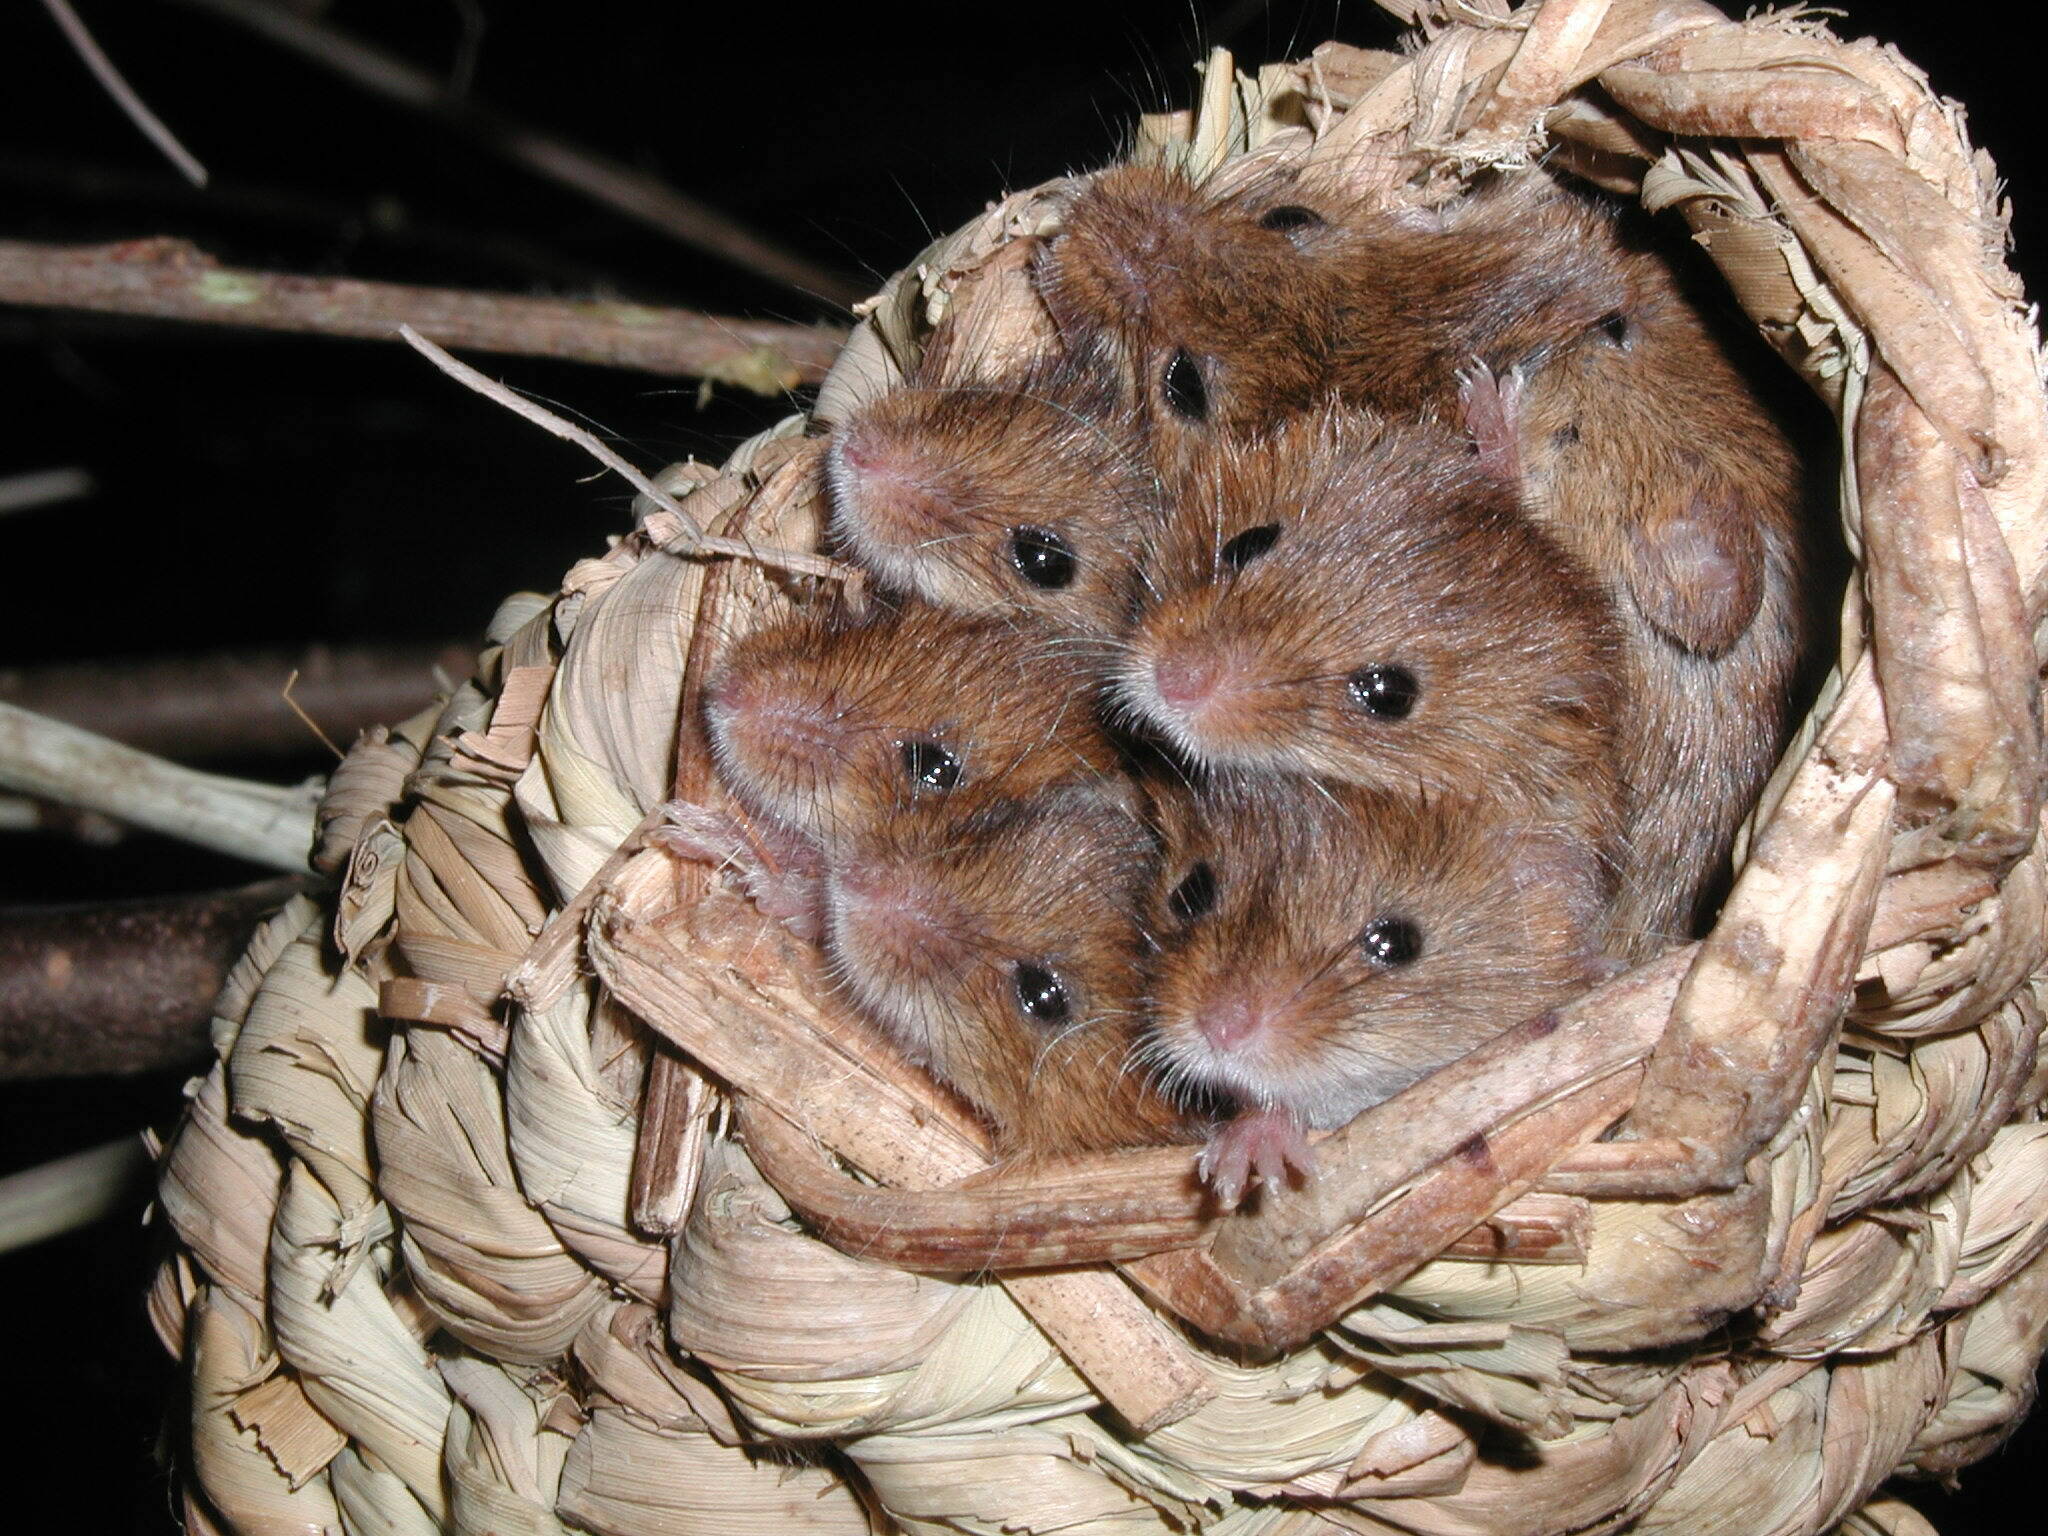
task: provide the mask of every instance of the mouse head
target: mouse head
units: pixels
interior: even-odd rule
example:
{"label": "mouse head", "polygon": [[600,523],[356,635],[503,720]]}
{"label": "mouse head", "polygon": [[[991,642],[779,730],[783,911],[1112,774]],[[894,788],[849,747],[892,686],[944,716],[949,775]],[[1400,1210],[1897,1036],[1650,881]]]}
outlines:
{"label": "mouse head", "polygon": [[[1072,1095],[1083,1092],[1096,1105],[1140,1084],[1129,1062],[1142,994],[1138,913],[1157,854],[1144,824],[1115,800],[1085,788],[1069,788],[947,816],[893,822],[834,858],[827,888],[827,945],[834,971],[853,1001],[910,1055],[981,1108],[1010,1148],[1040,1141],[1031,1128],[1072,1113]],[[1110,1135],[1078,1131],[1084,1145],[1123,1145],[1131,1132]]]}
{"label": "mouse head", "polygon": [[1121,166],[1101,173],[1076,198],[1036,265],[1040,295],[1068,345],[1108,346],[1165,460],[1181,445],[1217,434],[1253,433],[1312,403],[1326,387],[1326,345],[1334,324],[1334,273],[1302,260],[1291,220],[1315,217],[1304,209],[1272,201],[1276,194],[1264,185],[1213,195],[1181,173],[1159,167]]}
{"label": "mouse head", "polygon": [[866,405],[833,433],[826,460],[833,535],[848,554],[875,574],[883,586],[965,614],[1024,613],[1068,629],[1110,634],[1126,621],[1157,495],[1132,416],[1118,404],[1113,378],[1084,360],[1063,356],[994,382],[939,382],[918,378]]}
{"label": "mouse head", "polygon": [[1426,427],[1388,425],[1329,411],[1288,428],[1257,450],[1218,449],[1176,487],[1152,602],[1127,644],[1116,686],[1120,709],[1200,765],[1287,769],[1399,790],[1550,793],[1603,762],[1615,715],[1616,648],[1605,600],[1566,555],[1520,513],[1512,492],[1479,470],[1468,442]]}
{"label": "mouse head", "polygon": [[705,692],[705,725],[721,782],[746,807],[827,846],[864,836],[888,819],[1029,796],[1059,783],[1116,783],[1117,756],[1093,718],[1094,663],[1073,638],[1017,618],[964,616],[917,607],[853,623],[813,617],[755,632],[735,645]]}
{"label": "mouse head", "polygon": [[1153,986],[1154,1024],[1144,1057],[1169,1090],[1201,1089],[1233,1097],[1244,1108],[1282,1107],[1312,1125],[1332,1127],[1512,1025],[1583,990],[1600,972],[1589,940],[1609,887],[1598,859],[1556,831],[1518,820],[1487,801],[1395,796],[1268,776],[1226,776],[1160,805],[1164,851],[1150,919],[1159,947]]}

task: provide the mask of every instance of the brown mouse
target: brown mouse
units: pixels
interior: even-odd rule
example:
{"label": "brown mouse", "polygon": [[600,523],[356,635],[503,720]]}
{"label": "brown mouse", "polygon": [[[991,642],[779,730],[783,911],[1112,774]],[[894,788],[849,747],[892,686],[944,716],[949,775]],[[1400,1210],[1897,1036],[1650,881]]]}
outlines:
{"label": "brown mouse", "polygon": [[1103,170],[1072,200],[1058,234],[1043,247],[1034,270],[1040,296],[1069,348],[1099,348],[1117,361],[1129,397],[1147,426],[1157,459],[1170,465],[1188,447],[1217,434],[1254,435],[1315,403],[1328,390],[1328,348],[1337,302],[1335,272],[1304,260],[1281,223],[1262,219],[1263,180],[1221,192],[1168,168],[1126,165]]}
{"label": "brown mouse", "polygon": [[825,460],[833,537],[848,555],[874,573],[883,588],[968,614],[1024,613],[1065,628],[1109,635],[1126,622],[1156,509],[1156,488],[1134,421],[1107,369],[1086,355],[1061,354],[993,380],[955,379],[930,368],[864,406],[834,431]]}
{"label": "brown mouse", "polygon": [[1099,662],[1077,639],[1019,616],[969,616],[915,606],[852,620],[840,615],[802,618],[756,632],[735,643],[705,690],[705,726],[720,781],[745,808],[824,846],[869,835],[881,822],[931,809],[1030,797],[1057,784],[1093,780],[1112,793],[1120,785],[1117,754],[1093,716]]}
{"label": "brown mouse", "polygon": [[1618,755],[1632,806],[1622,895],[1615,911],[1619,951],[1640,956],[1692,935],[1722,871],[1734,831],[1755,801],[1788,736],[1794,681],[1811,642],[1807,587],[1811,557],[1805,474],[1793,440],[1659,261],[1646,256],[1632,268],[1632,296],[1621,323],[1546,362],[1531,378],[1511,380],[1502,421],[1519,450],[1526,502],[1535,516],[1606,580],[1625,635],[1630,708],[1622,716]]}
{"label": "brown mouse", "polygon": [[1277,1180],[1288,1165],[1309,1172],[1303,1128],[1333,1128],[1520,1021],[1576,995],[1611,971],[1595,951],[1606,874],[1585,848],[1498,802],[1444,795],[1400,795],[1340,784],[1317,785],[1273,775],[1233,774],[1158,800],[1164,851],[1150,915],[1157,944],[1152,1032],[1141,1056],[1168,1094],[1204,1090],[1235,1102],[1243,1112],[1215,1134],[1203,1156],[1203,1172],[1227,1204],[1234,1204],[1250,1173]]}
{"label": "brown mouse", "polygon": [[1613,763],[1621,655],[1607,599],[1580,564],[1521,512],[1516,492],[1485,471],[1462,438],[1426,424],[1377,420],[1331,407],[1298,419],[1257,444],[1213,444],[1175,488],[1154,600],[1125,644],[1115,694],[1128,715],[1202,766],[1309,773],[1395,792],[1495,797],[1557,822],[1598,851],[1610,852],[1624,811]]}
{"label": "brown mouse", "polygon": [[1117,799],[1083,786],[975,807],[962,814],[892,820],[834,855],[827,882],[826,943],[834,974],[850,999],[916,1061],[962,1094],[990,1122],[1004,1156],[1055,1155],[1198,1139],[1203,1132],[1135,1066],[1144,992],[1139,911],[1156,865],[1156,847],[1145,825]]}

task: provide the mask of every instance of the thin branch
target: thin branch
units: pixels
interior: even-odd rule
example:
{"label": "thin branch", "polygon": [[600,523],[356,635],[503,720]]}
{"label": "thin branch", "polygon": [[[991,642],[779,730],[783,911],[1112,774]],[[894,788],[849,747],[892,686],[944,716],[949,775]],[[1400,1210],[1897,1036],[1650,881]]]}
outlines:
{"label": "thin branch", "polygon": [[258,33],[271,42],[388,99],[441,118],[484,147],[529,170],[717,258],[843,308],[866,296],[868,285],[767,240],[724,213],[649,176],[561,138],[524,127],[452,92],[433,74],[342,31],[262,0],[185,0],[190,4]]}
{"label": "thin branch", "polygon": [[44,0],[44,5],[98,82],[142,133],[166,156],[191,183],[202,188],[208,183],[208,172],[132,89],[88,31],[67,0]]}
{"label": "thin branch", "polygon": [[0,702],[0,788],[83,808],[265,866],[290,872],[304,872],[314,844],[314,807],[321,791],[319,782],[286,788],[190,770],[77,728]]}
{"label": "thin branch", "polygon": [[287,877],[226,891],[89,906],[0,909],[0,1082],[166,1070],[198,1061],[207,1048],[209,1016],[226,976],[257,924],[307,884]]}
{"label": "thin branch", "polygon": [[10,1252],[94,1223],[117,1209],[149,1164],[142,1137],[132,1133],[96,1147],[66,1156],[0,1179],[0,1253]]}
{"label": "thin branch", "polygon": [[0,477],[0,513],[11,513],[84,497],[93,493],[96,487],[91,475],[82,468],[68,467],[22,473]]}
{"label": "thin branch", "polygon": [[771,395],[823,377],[845,336],[840,330],[737,319],[619,302],[555,300],[346,279],[317,278],[222,267],[187,242],[159,238],[77,248],[0,240],[0,302],[95,311],[315,334],[392,339],[403,323],[455,345],[495,352],[551,357],[717,380]]}
{"label": "thin branch", "polygon": [[150,656],[0,669],[0,701],[68,722],[135,748],[185,761],[307,754],[317,739],[281,695],[288,676],[299,674],[292,700],[327,734],[344,743],[368,725],[400,721],[432,702],[437,692],[467,676],[476,662],[473,648],[452,642],[441,646],[392,644],[223,652],[182,656]]}
{"label": "thin branch", "polygon": [[557,436],[580,447],[678,520],[686,534],[671,547],[674,553],[724,555],[753,560],[788,571],[846,581],[855,574],[846,566],[825,556],[752,545],[749,541],[706,536],[689,512],[645,475],[591,433],[527,399],[458,360],[407,325],[400,330],[407,342],[455,380]]}

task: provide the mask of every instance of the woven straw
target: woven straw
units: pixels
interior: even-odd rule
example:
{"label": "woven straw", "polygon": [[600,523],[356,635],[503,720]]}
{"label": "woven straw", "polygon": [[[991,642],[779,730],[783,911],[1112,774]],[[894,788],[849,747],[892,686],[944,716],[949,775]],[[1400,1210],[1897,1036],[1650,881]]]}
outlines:
{"label": "woven straw", "polygon": [[[190,1529],[243,1532],[1097,1531],[1539,1533],[1603,1530],[1919,1533],[1926,1523],[1874,1489],[1897,1470],[1943,1475],[1987,1452],[2026,1405],[2048,1323],[2048,1074],[2040,1058],[2045,913],[2033,630],[2048,551],[2048,427],[2031,316],[2009,271],[1991,167],[1910,64],[1794,16],[1733,23],[1697,0],[1549,0],[1522,8],[1405,0],[1424,40],[1403,57],[1333,46],[1249,78],[1212,58],[1197,111],[1145,121],[1136,153],[1226,178],[1298,155],[1381,203],[1441,201],[1473,170],[1538,155],[1689,221],[1747,310],[1843,423],[1843,525],[1856,560],[1838,668],[1748,830],[1741,876],[1714,932],[1444,1070],[1324,1142],[1315,1183],[1220,1222],[1189,1194],[1187,1148],[1099,1158],[1027,1181],[992,1175],[981,1131],[821,996],[816,959],[716,878],[644,842],[674,791],[704,788],[676,722],[724,640],[789,610],[819,579],[665,553],[689,531],[645,497],[638,531],[498,614],[479,675],[444,707],[359,744],[326,798],[320,863],[343,874],[337,900],[297,899],[261,931],[221,1000],[214,1067],[163,1161],[161,1203],[178,1240],[151,1297],[158,1331],[191,1365]],[[1013,195],[927,251],[874,302],[817,405],[825,425],[899,378],[942,314],[991,355],[1044,343],[1023,260],[1074,191],[1063,182]],[[795,417],[716,468],[677,465],[661,484],[708,533],[815,548],[820,440]]]}

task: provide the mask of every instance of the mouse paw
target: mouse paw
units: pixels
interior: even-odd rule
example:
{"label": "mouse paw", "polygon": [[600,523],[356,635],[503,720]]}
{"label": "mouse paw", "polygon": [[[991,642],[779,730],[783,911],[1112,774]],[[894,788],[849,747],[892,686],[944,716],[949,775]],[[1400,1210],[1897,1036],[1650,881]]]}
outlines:
{"label": "mouse paw", "polygon": [[1285,1110],[1267,1109],[1245,1112],[1219,1128],[1206,1145],[1197,1162],[1198,1173],[1225,1208],[1237,1207],[1254,1178],[1272,1188],[1297,1180],[1288,1178],[1290,1172],[1304,1180],[1315,1173],[1315,1160],[1300,1123]]}
{"label": "mouse paw", "polygon": [[1503,483],[1519,489],[1524,478],[1519,447],[1520,411],[1524,380],[1519,370],[1512,367],[1497,376],[1485,361],[1476,360],[1459,378],[1459,400],[1463,422],[1473,441],[1482,469]]}

